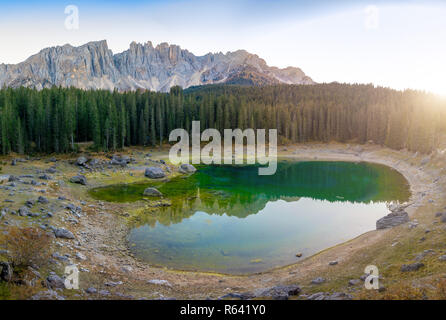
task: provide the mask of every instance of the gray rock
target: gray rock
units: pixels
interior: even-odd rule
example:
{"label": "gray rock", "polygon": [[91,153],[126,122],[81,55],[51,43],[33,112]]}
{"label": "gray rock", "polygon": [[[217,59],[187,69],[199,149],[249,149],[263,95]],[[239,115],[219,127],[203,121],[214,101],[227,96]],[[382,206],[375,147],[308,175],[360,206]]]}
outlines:
{"label": "gray rock", "polygon": [[34,206],[35,202],[35,201],[30,199],[30,200],[25,201],[25,205],[29,208],[32,208]]}
{"label": "gray rock", "polygon": [[330,261],[329,264],[331,266],[337,265],[338,263],[338,261]]}
{"label": "gray rock", "polygon": [[65,287],[64,279],[55,274],[52,274],[47,277],[46,282],[47,286],[52,289],[56,289],[59,288],[64,289]]}
{"label": "gray rock", "polygon": [[438,258],[439,260],[444,262],[445,260],[446,262],[446,255],[443,255]]}
{"label": "gray rock", "polygon": [[409,217],[407,213],[403,210],[397,210],[378,220],[377,220],[376,224],[376,228],[377,230],[382,229],[391,228],[405,223],[409,221]]}
{"label": "gray rock", "polygon": [[111,293],[107,290],[100,290],[98,293],[103,296],[109,296],[110,294]]}
{"label": "gray rock", "polygon": [[11,264],[7,262],[0,262],[0,280],[4,281],[9,282],[12,280],[13,274],[13,268]]}
{"label": "gray rock", "polygon": [[[24,86],[40,89],[56,86],[68,87],[72,86],[84,89],[135,90],[142,88],[154,91],[168,91],[172,86],[177,85],[186,88],[192,86],[219,83],[226,78],[228,83],[244,81],[252,84],[252,74],[260,74],[263,84],[287,83],[292,84],[315,84],[300,68],[289,67],[282,69],[268,66],[264,60],[259,57],[244,50],[225,53],[209,53],[204,56],[196,56],[190,52],[182,49],[178,46],[162,43],[154,47],[150,41],[144,44],[132,42],[128,50],[114,54],[108,49],[107,41],[93,41],[78,47],[68,45],[46,48],[21,63],[8,65],[0,64],[0,87],[17,87]],[[76,77],[71,76],[76,68]]]}
{"label": "gray rock", "polygon": [[72,232],[63,228],[56,228],[54,231],[54,233],[57,238],[68,239],[73,239],[75,238]]}
{"label": "gray rock", "polygon": [[299,286],[295,285],[279,285],[281,286],[276,286],[269,288],[259,290],[261,291],[256,291],[255,294],[256,297],[272,297],[273,299],[280,300],[284,300],[288,299],[289,296],[297,296],[301,292],[301,288]]}
{"label": "gray rock", "polygon": [[403,264],[401,268],[402,273],[403,272],[407,272],[416,271],[425,266],[423,265],[425,264],[418,262],[410,264]]}
{"label": "gray rock", "polygon": [[85,176],[81,175],[77,175],[72,177],[71,176],[70,181],[71,183],[75,183],[83,185],[86,185],[87,184],[87,180]]}
{"label": "gray rock", "polygon": [[86,290],[85,292],[89,294],[95,294],[97,293],[97,289],[93,287],[91,287],[87,289]]}
{"label": "gray rock", "polygon": [[61,261],[68,262],[69,260],[70,259],[66,256],[63,256],[61,255],[57,252],[53,253],[52,256],[53,258]]}
{"label": "gray rock", "polygon": [[321,284],[325,282],[326,280],[326,279],[322,277],[318,277],[316,278],[312,280],[311,279],[311,284]]}
{"label": "gray rock", "polygon": [[79,260],[83,261],[87,260],[87,257],[83,254],[79,252],[78,251],[75,255],[75,257]]}
{"label": "gray rock", "polygon": [[415,259],[418,260],[422,260],[425,256],[435,254],[435,251],[431,249],[426,249],[428,250],[425,250],[421,253],[416,256]]}
{"label": "gray rock", "polygon": [[25,206],[24,206],[20,208],[19,207],[18,212],[19,216],[29,216],[27,215],[31,212],[29,212],[29,208]]}
{"label": "gray rock", "polygon": [[162,168],[156,167],[150,167],[145,169],[145,176],[149,178],[154,179],[164,178],[166,175]]}
{"label": "gray rock", "polygon": [[119,286],[117,285],[122,285],[123,283],[122,281],[112,282],[114,281],[110,281],[103,284],[106,286],[113,287]]}
{"label": "gray rock", "polygon": [[50,180],[54,179],[49,175],[45,174],[43,174],[39,176],[39,179],[46,180]]}
{"label": "gray rock", "polygon": [[218,300],[236,300],[234,299],[241,300],[247,300],[252,298],[253,296],[249,294],[237,293],[228,293],[218,298]]}
{"label": "gray rock", "polygon": [[42,291],[36,294],[31,297],[31,300],[65,300],[65,297],[62,296],[57,293],[56,291],[52,290],[48,290],[46,291]]}
{"label": "gray rock", "polygon": [[58,171],[53,167],[51,167],[47,169],[46,172],[52,174],[54,174]]}
{"label": "gray rock", "polygon": [[144,196],[155,197],[161,197],[162,195],[162,194],[158,189],[151,187],[145,189],[143,194]]}
{"label": "gray rock", "polygon": [[83,166],[87,163],[88,159],[86,157],[82,156],[81,156],[77,158],[76,163],[79,166]]}
{"label": "gray rock", "polygon": [[121,266],[121,271],[125,273],[131,273],[133,270],[134,269],[130,266],[123,266],[122,268]]}
{"label": "gray rock", "polygon": [[49,201],[46,197],[40,196],[39,195],[37,202],[42,203],[40,204],[45,204],[49,203]]}
{"label": "gray rock", "polygon": [[322,292],[318,292],[307,297],[308,300],[351,300],[354,298],[349,294],[347,294],[343,292],[336,292],[332,293]]}
{"label": "gray rock", "polygon": [[327,296],[325,300],[351,300],[354,298],[351,295],[343,292],[335,292],[330,295]]}
{"label": "gray rock", "polygon": [[189,164],[181,164],[179,168],[179,172],[180,172],[184,174],[191,174],[196,172],[196,168],[193,165]]}
{"label": "gray rock", "polygon": [[167,280],[153,279],[152,280],[148,280],[147,282],[148,284],[161,285],[171,287],[171,285]]}
{"label": "gray rock", "polygon": [[360,279],[352,279],[348,281],[348,285],[350,286],[354,286],[358,285],[361,281]]}

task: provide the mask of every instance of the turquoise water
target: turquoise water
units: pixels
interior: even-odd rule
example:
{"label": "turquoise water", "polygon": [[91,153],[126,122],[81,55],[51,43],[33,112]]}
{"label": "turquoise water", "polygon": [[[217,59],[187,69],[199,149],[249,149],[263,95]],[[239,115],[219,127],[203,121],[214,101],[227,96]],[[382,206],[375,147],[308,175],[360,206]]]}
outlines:
{"label": "turquoise water", "polygon": [[[179,178],[166,182],[111,187],[92,190],[93,197],[110,201],[136,201],[142,199],[142,192],[148,185],[155,185],[173,205],[143,214],[139,222],[131,232],[128,239],[133,253],[150,264],[185,270],[195,270],[236,274],[259,272],[290,264],[326,248],[353,238],[365,232],[375,229],[376,220],[389,213],[385,203],[392,201],[406,202],[410,195],[408,183],[400,173],[386,166],[367,163],[329,162],[300,162],[280,161],[275,176],[258,176],[256,166],[212,166],[200,167],[197,173],[188,178]],[[303,258],[295,257],[297,253],[303,253]]]}

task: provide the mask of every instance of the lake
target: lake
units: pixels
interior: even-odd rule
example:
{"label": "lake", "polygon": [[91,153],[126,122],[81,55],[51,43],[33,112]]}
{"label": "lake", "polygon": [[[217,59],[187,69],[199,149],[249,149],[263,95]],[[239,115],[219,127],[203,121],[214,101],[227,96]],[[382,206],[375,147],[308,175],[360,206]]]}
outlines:
{"label": "lake", "polygon": [[[389,213],[386,204],[390,202],[405,202],[410,198],[409,184],[397,170],[379,164],[365,163],[311,161],[305,162],[279,161],[276,174],[272,176],[258,176],[258,166],[200,166],[195,174],[188,177],[178,177],[166,182],[159,181],[142,184],[118,185],[93,189],[89,192],[94,198],[108,201],[127,202],[142,201],[144,188],[155,185],[173,205],[143,214],[140,221],[131,231],[128,237],[132,253],[149,264],[176,269],[216,272],[231,274],[248,274],[294,263],[321,250],[346,241],[375,228],[376,220]],[[296,253],[302,253],[302,258],[297,257]]]}

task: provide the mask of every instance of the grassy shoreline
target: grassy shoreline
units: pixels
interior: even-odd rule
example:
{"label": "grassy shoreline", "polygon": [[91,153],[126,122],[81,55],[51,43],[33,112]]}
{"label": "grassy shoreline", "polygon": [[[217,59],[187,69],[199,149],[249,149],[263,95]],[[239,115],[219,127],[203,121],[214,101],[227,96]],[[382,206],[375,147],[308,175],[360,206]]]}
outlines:
{"label": "grassy shoreline", "polygon": [[[138,165],[110,172],[85,174],[88,180],[88,188],[67,182],[79,169],[65,161],[60,161],[54,181],[48,183],[46,196],[52,204],[57,195],[64,195],[74,203],[86,202],[82,207],[84,215],[75,226],[55,215],[53,224],[65,226],[74,232],[82,250],[68,248],[69,244],[58,251],[83,252],[87,257],[87,261],[73,261],[90,272],[81,272],[81,288],[93,287],[110,291],[111,296],[91,295],[64,291],[65,297],[79,299],[91,298],[98,299],[116,298],[116,292],[135,298],[154,298],[171,297],[189,299],[217,298],[229,292],[246,292],[281,284],[298,284],[305,294],[320,292],[346,292],[356,298],[374,298],[383,299],[399,295],[404,298],[408,291],[407,286],[435,298],[440,295],[436,290],[436,283],[445,276],[446,263],[438,261],[438,256],[445,253],[446,228],[435,217],[435,212],[443,210],[446,204],[445,189],[446,181],[443,166],[446,160],[439,156],[433,156],[424,164],[426,156],[391,150],[372,145],[354,146],[343,144],[314,144],[279,147],[279,157],[296,160],[368,161],[387,165],[401,172],[409,182],[412,192],[411,205],[407,210],[412,220],[418,219],[418,227],[409,230],[407,224],[388,230],[372,231],[303,259],[297,263],[256,274],[237,276],[209,273],[174,270],[150,266],[133,257],[129,251],[126,239],[129,222],[134,216],[139,204],[106,203],[92,199],[87,192],[89,188],[119,183],[131,183],[145,181],[143,173],[144,149],[132,148],[122,153],[134,156],[138,161]],[[368,264],[377,264],[383,277],[381,282],[387,289],[381,292],[368,292],[363,289],[362,282],[353,286],[348,284],[349,280],[359,279]],[[425,250],[434,250],[435,254],[429,254],[422,259],[425,266],[418,271],[407,273],[400,272],[401,265],[415,261],[415,257]],[[31,171],[49,166],[44,160],[32,161],[33,170],[24,170],[28,164],[21,165],[21,171]],[[151,160],[166,159],[167,150],[152,152]],[[19,168],[5,165],[2,174],[17,173]],[[324,276],[326,282],[319,285],[310,284],[311,279]],[[160,279],[168,281],[171,286],[153,284],[146,281]],[[114,287],[105,286],[106,281],[123,281],[121,285]],[[330,266],[329,261],[338,261],[338,265]],[[23,201],[27,196],[20,196],[17,202]]]}

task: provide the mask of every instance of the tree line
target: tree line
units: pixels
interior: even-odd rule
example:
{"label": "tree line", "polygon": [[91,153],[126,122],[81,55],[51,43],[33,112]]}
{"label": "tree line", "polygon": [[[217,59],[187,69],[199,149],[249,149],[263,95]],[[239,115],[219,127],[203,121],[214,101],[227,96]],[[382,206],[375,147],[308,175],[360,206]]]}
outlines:
{"label": "tree line", "polygon": [[141,90],[126,92],[55,87],[38,91],[27,88],[4,88],[0,90],[0,150],[3,155],[12,152],[21,154],[44,153],[64,153],[77,151],[77,142],[93,142],[92,149],[99,151],[116,151],[128,146],[155,146],[167,141],[170,131],[176,128],[183,128],[190,131],[192,120],[201,120],[201,129],[215,128],[221,131],[226,128],[278,129],[279,142],[286,143],[291,142],[330,141],[363,143],[370,142],[396,149],[404,149],[428,153],[437,148],[446,132],[446,102],[436,96],[418,91],[400,91],[368,85],[351,85],[334,83],[307,86],[299,85],[278,85],[262,87],[254,87],[230,85],[218,85],[195,87],[183,90],[179,87],[173,87],[168,94]]}

